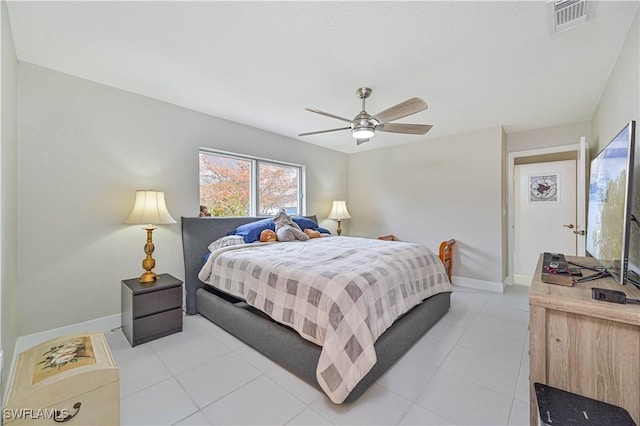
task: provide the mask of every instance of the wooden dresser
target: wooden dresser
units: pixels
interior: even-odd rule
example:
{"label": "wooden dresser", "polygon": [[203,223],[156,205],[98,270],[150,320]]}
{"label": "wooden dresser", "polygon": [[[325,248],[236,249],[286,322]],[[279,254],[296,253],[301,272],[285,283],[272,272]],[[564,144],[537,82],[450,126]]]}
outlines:
{"label": "wooden dresser", "polygon": [[[533,383],[538,382],[618,406],[627,410],[636,423],[640,423],[640,305],[614,303],[592,300],[591,287],[624,291],[628,298],[640,299],[640,291],[631,284],[623,286],[615,282],[612,277],[576,284],[572,287],[544,283],[540,281],[542,265],[542,254],[539,259],[529,294],[530,314],[530,408],[531,424],[538,424],[537,404]],[[597,265],[592,258],[566,256],[568,260],[583,265]],[[585,275],[592,272],[585,270]]]}

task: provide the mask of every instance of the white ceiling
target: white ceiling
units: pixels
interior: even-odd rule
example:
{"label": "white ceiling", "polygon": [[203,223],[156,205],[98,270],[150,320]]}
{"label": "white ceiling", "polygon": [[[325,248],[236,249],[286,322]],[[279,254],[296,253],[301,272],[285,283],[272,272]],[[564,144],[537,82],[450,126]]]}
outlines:
{"label": "white ceiling", "polygon": [[[638,6],[638,1],[590,1],[588,23],[558,34],[550,31],[548,6],[546,1],[478,2],[447,1],[407,2],[268,1],[132,2],[46,2],[8,1],[9,15],[18,59],[303,141],[350,153],[431,138],[502,125],[508,133],[591,119]],[[366,105],[371,115],[416,95],[426,101],[430,109],[398,121],[435,125],[426,136],[379,133],[369,142],[358,147],[348,130],[299,138],[297,133],[341,127],[346,123],[303,110],[307,106],[352,119],[361,109],[354,90],[363,86],[372,87],[373,93]]]}

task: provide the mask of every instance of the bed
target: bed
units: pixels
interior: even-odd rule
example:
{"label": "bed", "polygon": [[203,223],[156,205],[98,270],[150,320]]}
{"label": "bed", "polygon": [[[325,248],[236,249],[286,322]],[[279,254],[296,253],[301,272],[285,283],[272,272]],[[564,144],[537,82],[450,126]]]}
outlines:
{"label": "bed", "polygon": [[[263,218],[186,218],[182,217],[182,234],[185,269],[186,309],[187,315],[200,314],[317,388],[323,390],[334,403],[353,402],[449,310],[450,302],[450,287],[447,277],[451,270],[445,271],[443,264],[433,266],[438,268],[437,278],[423,279],[431,285],[437,280],[439,291],[404,313],[370,342],[374,352],[373,363],[364,370],[357,365],[358,380],[340,389],[329,389],[320,368],[326,356],[324,347],[302,338],[292,325],[283,325],[275,321],[268,315],[247,303],[252,301],[204,283],[197,277],[203,268],[204,257],[208,252],[209,244],[225,235],[236,227],[257,221]],[[402,243],[371,240],[368,244],[387,244],[384,248],[396,250]],[[270,250],[275,245],[293,244],[296,250],[311,247],[312,244],[295,242],[291,243],[271,243]],[[322,239],[336,244],[350,237],[327,237]],[[446,252],[450,253],[453,240],[449,240]],[[306,216],[312,220],[317,223],[315,216]],[[318,245],[325,245],[324,241],[317,241]],[[264,278],[255,276],[258,281]]]}

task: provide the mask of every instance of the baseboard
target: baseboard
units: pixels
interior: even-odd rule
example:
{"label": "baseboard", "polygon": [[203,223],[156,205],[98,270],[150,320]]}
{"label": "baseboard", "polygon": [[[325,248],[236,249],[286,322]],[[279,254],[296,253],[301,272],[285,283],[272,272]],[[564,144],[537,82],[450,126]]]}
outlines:
{"label": "baseboard", "polygon": [[528,275],[518,274],[514,274],[513,282],[517,285],[525,285],[530,286],[532,281],[532,276]]}
{"label": "baseboard", "polygon": [[481,280],[465,277],[456,276],[454,275],[451,280],[453,285],[481,290],[494,292],[499,293],[504,293],[504,289],[505,287],[503,283]]}
{"label": "baseboard", "polygon": [[[58,337],[76,333],[91,332],[102,332],[106,333],[115,328],[121,327],[121,314],[116,314],[110,316],[62,327],[41,332],[18,337],[16,343],[13,357],[10,368],[9,379],[13,376],[16,358],[19,354],[30,348],[48,340]],[[6,391],[4,396],[6,399]]]}

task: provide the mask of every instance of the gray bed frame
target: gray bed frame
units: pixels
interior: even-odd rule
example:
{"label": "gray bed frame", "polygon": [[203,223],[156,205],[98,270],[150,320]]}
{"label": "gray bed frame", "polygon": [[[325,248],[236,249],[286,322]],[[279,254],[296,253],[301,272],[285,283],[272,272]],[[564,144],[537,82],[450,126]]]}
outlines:
{"label": "gray bed frame", "polygon": [[[297,332],[274,321],[264,314],[241,301],[201,282],[197,276],[203,264],[210,243],[223,236],[240,225],[263,219],[258,217],[208,218],[192,218],[182,217],[182,235],[185,271],[186,311],[188,315],[200,314],[318,389],[320,388],[316,378],[316,369],[321,349],[320,347],[300,337]],[[442,293],[430,297],[397,320],[375,343],[377,363],[350,393],[345,402],[355,401],[383,374],[430,328],[447,312],[450,306],[450,293]],[[316,216],[306,216],[317,222]]]}

